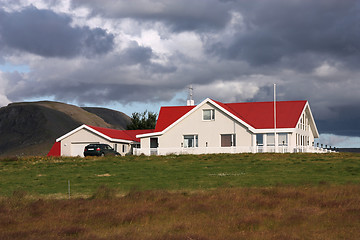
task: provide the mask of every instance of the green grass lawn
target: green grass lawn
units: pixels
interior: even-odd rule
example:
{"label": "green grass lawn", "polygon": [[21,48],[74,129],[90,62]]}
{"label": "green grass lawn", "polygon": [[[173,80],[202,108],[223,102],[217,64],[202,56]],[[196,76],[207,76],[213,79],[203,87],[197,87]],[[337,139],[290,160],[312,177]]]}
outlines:
{"label": "green grass lawn", "polygon": [[161,189],[166,190],[200,190],[224,187],[258,187],[280,185],[289,185],[293,186],[304,185],[332,184],[339,185],[350,183],[358,184],[360,180],[360,154],[335,153],[337,154],[233,154],[202,155],[138,156],[94,158],[55,158],[43,157],[21,158],[0,158],[0,195],[10,195],[15,191],[20,190],[37,195],[59,194],[66,196],[68,189],[68,180],[70,180],[72,195],[92,194],[100,185],[105,185],[111,188],[115,188],[120,192],[127,192],[132,189],[143,190]]}

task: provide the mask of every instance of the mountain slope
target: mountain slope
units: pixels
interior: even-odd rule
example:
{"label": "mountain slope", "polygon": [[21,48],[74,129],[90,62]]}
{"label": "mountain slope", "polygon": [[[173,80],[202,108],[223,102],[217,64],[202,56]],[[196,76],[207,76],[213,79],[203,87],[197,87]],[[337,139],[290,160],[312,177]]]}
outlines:
{"label": "mountain slope", "polygon": [[111,122],[108,118],[107,122],[102,117],[76,106],[58,102],[42,101],[44,102],[35,102],[13,103],[5,107],[0,108],[0,155],[46,155],[50,149],[55,139],[83,124],[85,124],[102,127],[121,129],[125,129],[127,124],[124,124],[130,119],[126,114],[112,110],[102,110],[105,112],[111,112],[113,116]]}
{"label": "mountain slope", "polygon": [[125,130],[127,125],[131,123],[131,118],[125,114],[124,113],[109,109],[105,108],[91,107],[82,107],[83,109],[100,117],[107,123],[111,125],[113,127],[112,128],[120,130]]}

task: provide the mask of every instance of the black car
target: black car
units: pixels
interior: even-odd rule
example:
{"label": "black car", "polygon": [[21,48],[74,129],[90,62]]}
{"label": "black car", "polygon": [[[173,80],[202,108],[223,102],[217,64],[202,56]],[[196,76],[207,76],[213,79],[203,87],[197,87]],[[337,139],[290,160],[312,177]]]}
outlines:
{"label": "black car", "polygon": [[86,146],[84,150],[84,156],[97,156],[114,155],[121,155],[116,151],[113,148],[107,144],[90,144]]}

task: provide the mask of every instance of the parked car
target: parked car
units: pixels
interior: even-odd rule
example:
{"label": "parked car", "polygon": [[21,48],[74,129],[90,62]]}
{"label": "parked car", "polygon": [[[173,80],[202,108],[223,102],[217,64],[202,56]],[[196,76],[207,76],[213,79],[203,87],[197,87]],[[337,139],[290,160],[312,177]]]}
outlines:
{"label": "parked car", "polygon": [[84,149],[84,156],[96,156],[115,155],[121,155],[116,151],[112,148],[112,147],[107,144],[88,144]]}

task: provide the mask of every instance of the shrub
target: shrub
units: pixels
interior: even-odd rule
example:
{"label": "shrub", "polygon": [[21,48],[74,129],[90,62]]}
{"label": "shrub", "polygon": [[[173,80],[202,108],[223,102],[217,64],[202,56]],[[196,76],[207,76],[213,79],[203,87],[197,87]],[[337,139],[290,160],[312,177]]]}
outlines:
{"label": "shrub", "polygon": [[114,199],[116,196],[116,190],[114,188],[110,188],[105,185],[101,185],[96,191],[90,198],[91,199],[103,199],[107,200],[110,199]]}

